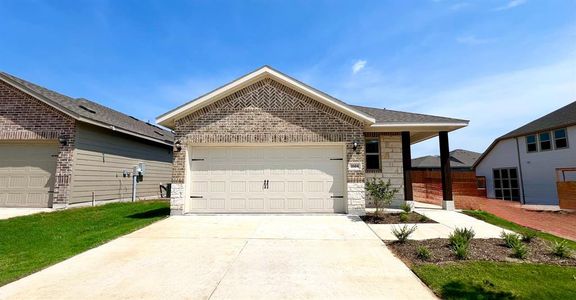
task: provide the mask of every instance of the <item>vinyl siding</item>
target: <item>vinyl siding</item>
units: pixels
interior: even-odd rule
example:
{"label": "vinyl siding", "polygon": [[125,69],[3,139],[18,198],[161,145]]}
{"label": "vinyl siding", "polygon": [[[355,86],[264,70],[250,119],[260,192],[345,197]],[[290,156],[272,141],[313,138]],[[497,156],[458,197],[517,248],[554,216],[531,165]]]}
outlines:
{"label": "vinyl siding", "polygon": [[104,201],[126,199],[130,199],[132,186],[131,177],[123,178],[123,169],[132,172],[133,167],[141,162],[145,164],[144,180],[137,185],[137,198],[160,197],[159,185],[169,183],[172,175],[172,160],[171,147],[144,141],[119,133],[84,124],[79,124],[78,128],[71,187],[70,204],[92,201],[92,192],[94,192],[96,201]]}

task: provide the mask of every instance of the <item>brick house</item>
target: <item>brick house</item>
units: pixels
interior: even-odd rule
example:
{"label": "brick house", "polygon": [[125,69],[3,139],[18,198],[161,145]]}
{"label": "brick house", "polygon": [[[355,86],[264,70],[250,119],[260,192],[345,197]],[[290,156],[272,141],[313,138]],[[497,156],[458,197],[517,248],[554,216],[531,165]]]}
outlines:
{"label": "brick house", "polygon": [[442,160],[445,208],[453,207],[451,200],[450,167],[448,156],[448,132],[467,126],[468,121],[456,119],[359,106],[349,105],[271,68],[265,66],[228,84],[168,112],[156,118],[158,123],[175,131],[171,208],[172,214],[197,213],[228,213],[233,212],[266,213],[317,212],[364,214],[366,206],[370,204],[365,195],[365,180],[375,177],[388,179],[401,190],[393,204],[398,205],[404,201],[412,201],[412,190],[410,178],[411,160],[410,145],[439,135]]}
{"label": "brick house", "polygon": [[131,178],[124,176],[125,171],[132,171],[133,166],[143,162],[146,167],[144,181],[139,184],[137,198],[160,197],[159,183],[170,183],[173,133],[85,99],[74,99],[5,73],[0,73],[0,207],[41,207],[64,208],[70,205],[85,205],[94,202],[113,201],[131,198]]}

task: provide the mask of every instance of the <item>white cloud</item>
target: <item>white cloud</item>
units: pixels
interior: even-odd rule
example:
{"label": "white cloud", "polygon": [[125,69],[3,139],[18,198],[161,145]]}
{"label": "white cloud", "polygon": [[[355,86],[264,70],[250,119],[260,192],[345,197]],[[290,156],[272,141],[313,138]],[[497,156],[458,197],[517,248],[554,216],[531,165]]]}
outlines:
{"label": "white cloud", "polygon": [[367,62],[366,60],[358,60],[353,64],[352,69],[352,73],[355,74],[362,70],[366,66]]}
{"label": "white cloud", "polygon": [[455,40],[459,43],[469,45],[479,45],[489,43],[493,41],[494,40],[488,39],[483,39],[479,38],[474,35],[466,35],[464,36],[459,37]]}
{"label": "white cloud", "polygon": [[528,1],[524,0],[511,0],[513,1],[509,1],[507,4],[502,6],[495,9],[496,10],[498,11],[511,9],[517,7],[526,3]]}

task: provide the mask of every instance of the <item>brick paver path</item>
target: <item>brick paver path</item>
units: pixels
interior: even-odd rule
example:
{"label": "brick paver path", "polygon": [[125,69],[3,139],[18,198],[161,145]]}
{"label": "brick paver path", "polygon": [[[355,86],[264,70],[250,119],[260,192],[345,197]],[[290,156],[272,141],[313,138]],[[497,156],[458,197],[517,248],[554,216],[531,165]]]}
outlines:
{"label": "brick paver path", "polygon": [[[458,209],[479,209],[493,214],[497,216],[518,224],[573,240],[576,240],[576,212],[559,212],[531,211],[521,208],[520,203],[516,202],[491,199],[481,197],[455,196],[455,204]],[[425,202],[433,202],[431,201],[422,201]],[[415,200],[421,201],[419,198]]]}

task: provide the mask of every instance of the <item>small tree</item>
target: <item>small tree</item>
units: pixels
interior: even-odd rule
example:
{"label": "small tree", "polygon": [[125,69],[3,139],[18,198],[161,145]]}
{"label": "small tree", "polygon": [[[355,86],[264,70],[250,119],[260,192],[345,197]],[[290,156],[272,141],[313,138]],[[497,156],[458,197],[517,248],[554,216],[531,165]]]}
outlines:
{"label": "small tree", "polygon": [[399,190],[396,188],[392,187],[390,180],[384,181],[380,178],[374,178],[366,182],[366,190],[370,196],[374,201],[376,209],[376,214],[380,214],[382,209],[390,205],[394,197]]}

